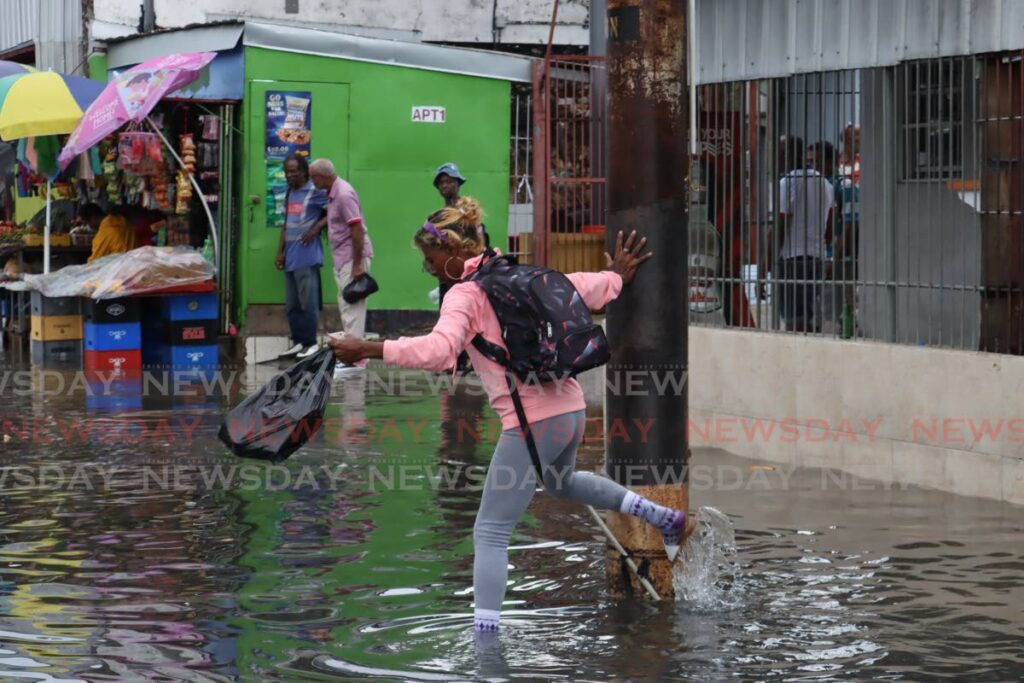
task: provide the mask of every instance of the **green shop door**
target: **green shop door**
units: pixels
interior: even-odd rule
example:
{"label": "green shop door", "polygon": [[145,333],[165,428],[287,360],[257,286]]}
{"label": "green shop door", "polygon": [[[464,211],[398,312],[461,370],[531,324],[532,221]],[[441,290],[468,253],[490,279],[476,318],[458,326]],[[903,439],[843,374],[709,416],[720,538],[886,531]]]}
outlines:
{"label": "green shop door", "polygon": [[[349,84],[291,81],[250,81],[249,86],[249,118],[247,125],[245,197],[243,202],[244,254],[244,272],[241,282],[244,304],[285,304],[285,285],[283,273],[275,268],[275,259],[284,218],[282,198],[285,185],[283,170],[284,156],[293,151],[308,151],[310,160],[323,157],[331,159],[342,178],[348,174],[349,110]],[[337,296],[325,230],[323,237],[325,260],[321,274],[324,306],[337,302]]]}

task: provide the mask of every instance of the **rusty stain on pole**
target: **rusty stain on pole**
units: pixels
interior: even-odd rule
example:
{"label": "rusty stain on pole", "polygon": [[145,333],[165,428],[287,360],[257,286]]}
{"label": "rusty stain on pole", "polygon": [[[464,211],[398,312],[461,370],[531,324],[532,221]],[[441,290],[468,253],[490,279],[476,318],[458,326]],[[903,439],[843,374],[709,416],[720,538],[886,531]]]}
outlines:
{"label": "rusty stain on pole", "polygon": [[[632,286],[608,310],[607,327],[613,355],[607,370],[606,418],[608,427],[606,470],[611,477],[657,503],[687,509],[687,404],[688,240],[687,233],[688,117],[686,0],[608,0],[607,49],[608,111],[607,147],[608,191],[607,237],[611,247],[618,231],[637,230],[649,238],[649,248],[656,254],[640,271]],[[615,513],[608,516],[613,532],[646,572],[661,595],[673,595],[672,576],[658,531],[636,519]],[[625,572],[617,552],[609,549],[609,583],[613,593],[643,595],[636,581]]]}

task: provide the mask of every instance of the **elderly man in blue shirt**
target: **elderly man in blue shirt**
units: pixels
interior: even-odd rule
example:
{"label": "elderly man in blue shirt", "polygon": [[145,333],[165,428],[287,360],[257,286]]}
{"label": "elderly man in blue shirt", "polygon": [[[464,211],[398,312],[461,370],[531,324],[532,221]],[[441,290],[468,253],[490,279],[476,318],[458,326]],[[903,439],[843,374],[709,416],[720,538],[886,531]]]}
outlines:
{"label": "elderly man in blue shirt", "polygon": [[301,359],[314,354],[318,349],[317,334],[321,301],[320,272],[323,262],[323,248],[320,235],[327,222],[327,195],[310,181],[308,162],[304,156],[294,154],[286,159],[284,168],[288,187],[285,203],[285,220],[276,260],[277,269],[285,271],[286,291],[286,311],[294,345],[280,357],[296,356]]}

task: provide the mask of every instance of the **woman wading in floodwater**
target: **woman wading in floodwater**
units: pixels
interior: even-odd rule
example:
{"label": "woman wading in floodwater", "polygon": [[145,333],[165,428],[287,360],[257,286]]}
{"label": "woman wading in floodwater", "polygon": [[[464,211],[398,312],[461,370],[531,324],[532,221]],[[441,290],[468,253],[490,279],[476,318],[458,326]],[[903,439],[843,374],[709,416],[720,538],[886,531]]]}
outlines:
{"label": "woman wading in floodwater", "polygon": [[[438,322],[429,334],[378,343],[355,338],[333,339],[330,343],[338,359],[351,364],[367,358],[381,358],[388,364],[440,372],[453,366],[461,351],[467,351],[495,411],[500,415],[503,429],[489,468],[474,529],[474,571],[475,627],[479,630],[496,630],[507,581],[507,549],[511,533],[533,497],[538,480],[509,390],[505,368],[484,356],[471,342],[476,335],[505,349],[498,317],[479,283],[468,280],[487,258],[480,230],[482,214],[477,201],[465,196],[454,206],[435,213],[415,234],[414,243],[424,255],[424,269],[451,287],[444,298]],[[543,470],[543,488],[558,497],[638,516],[661,531],[671,560],[683,539],[695,525],[684,512],[657,505],[605,477],[574,470],[576,454],[585,430],[585,405],[583,393],[576,380],[516,383]],[[652,253],[641,254],[647,238],[638,239],[635,231],[624,239],[619,233],[614,258],[607,255],[607,269],[599,273],[577,273],[566,275],[590,310],[600,309],[617,297]]]}

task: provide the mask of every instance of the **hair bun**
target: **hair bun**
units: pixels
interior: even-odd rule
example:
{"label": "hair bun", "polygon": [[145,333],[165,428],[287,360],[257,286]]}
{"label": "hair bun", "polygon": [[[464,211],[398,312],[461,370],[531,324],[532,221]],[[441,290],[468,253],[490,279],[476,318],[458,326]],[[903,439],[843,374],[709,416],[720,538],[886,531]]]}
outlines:
{"label": "hair bun", "polygon": [[466,196],[461,198],[456,202],[456,207],[464,218],[465,222],[469,223],[474,226],[479,225],[482,221],[484,213],[478,201],[472,197]]}

